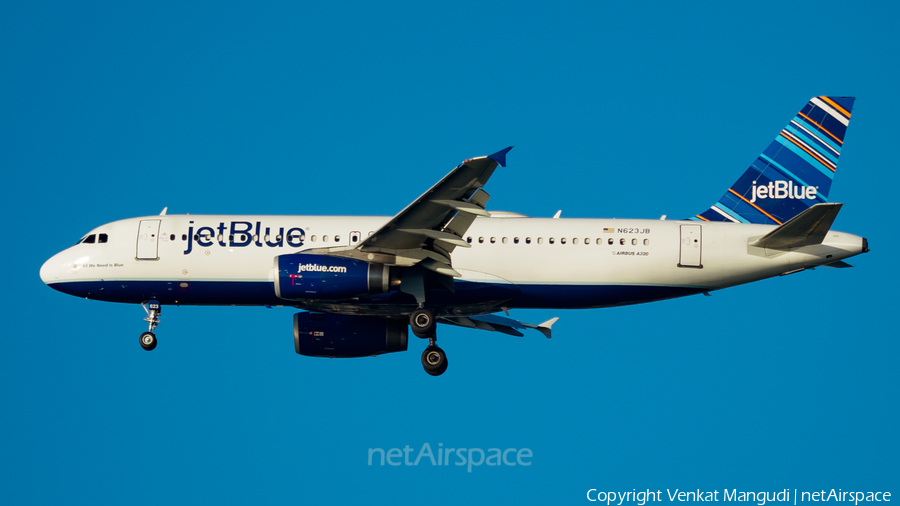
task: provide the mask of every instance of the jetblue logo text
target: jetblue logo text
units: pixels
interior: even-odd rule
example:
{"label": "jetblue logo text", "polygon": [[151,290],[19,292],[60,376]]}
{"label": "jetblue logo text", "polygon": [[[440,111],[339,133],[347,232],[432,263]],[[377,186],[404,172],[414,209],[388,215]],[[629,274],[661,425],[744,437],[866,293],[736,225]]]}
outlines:
{"label": "jetblue logo text", "polygon": [[298,264],[298,273],[307,272],[317,272],[340,273],[347,273],[347,267],[341,266],[326,266],[317,264],[313,264]]}
{"label": "jetblue logo text", "polygon": [[274,229],[267,227],[262,227],[261,222],[254,223],[242,221],[233,221],[228,224],[220,222],[217,227],[203,226],[194,230],[194,226],[189,227],[187,235],[188,244],[184,254],[191,253],[194,242],[200,247],[210,247],[216,244],[222,247],[245,247],[249,246],[262,247],[282,247],[286,244],[290,247],[302,247],[305,239],[305,231],[298,227],[289,228],[285,235],[285,226]]}
{"label": "jetblue logo text", "polygon": [[512,448],[503,449],[491,448],[484,450],[480,448],[444,448],[441,442],[434,452],[429,443],[424,443],[417,453],[413,454],[414,449],[407,445],[403,449],[397,448],[391,448],[386,451],[381,448],[368,448],[368,465],[393,466],[417,466],[421,464],[447,467],[452,466],[467,467],[467,472],[472,473],[473,467],[488,466],[494,467],[501,466],[521,466],[526,467],[531,465],[532,451],[527,448],[518,449]]}
{"label": "jetblue logo text", "polygon": [[817,188],[812,186],[795,186],[793,181],[776,181],[770,182],[766,185],[757,186],[755,182],[753,183],[750,203],[755,202],[759,199],[791,199],[804,200],[815,199],[817,195]]}

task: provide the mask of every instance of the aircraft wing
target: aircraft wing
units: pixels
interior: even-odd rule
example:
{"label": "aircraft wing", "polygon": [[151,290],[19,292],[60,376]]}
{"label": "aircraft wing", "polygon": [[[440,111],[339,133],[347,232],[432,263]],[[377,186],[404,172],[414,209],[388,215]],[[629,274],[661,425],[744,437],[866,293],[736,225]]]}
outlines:
{"label": "aircraft wing", "polygon": [[462,237],[476,217],[490,215],[484,208],[490,196],[482,189],[498,165],[505,167],[506,154],[511,150],[511,146],[494,154],[466,160],[399,213],[385,225],[360,243],[355,249],[365,254],[394,256],[396,265],[410,265],[417,264],[442,274],[458,277],[459,273],[451,268],[450,253],[457,247],[471,247]]}
{"label": "aircraft wing", "polygon": [[540,324],[533,324],[525,323],[520,321],[491,314],[480,315],[461,317],[448,316],[439,318],[438,322],[460,326],[498,332],[519,337],[525,336],[519,330],[531,329],[535,329],[544,334],[546,338],[551,338],[551,327],[559,318],[555,317]]}

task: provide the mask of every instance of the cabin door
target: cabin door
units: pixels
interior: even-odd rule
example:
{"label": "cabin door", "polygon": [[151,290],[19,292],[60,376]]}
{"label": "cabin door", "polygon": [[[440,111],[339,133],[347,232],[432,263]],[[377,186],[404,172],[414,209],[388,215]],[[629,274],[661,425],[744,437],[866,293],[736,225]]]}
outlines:
{"label": "cabin door", "polygon": [[679,267],[687,267],[702,268],[701,260],[702,242],[702,229],[701,225],[681,225],[681,235]]}
{"label": "cabin door", "polygon": [[141,220],[137,238],[137,245],[136,260],[158,260],[158,251],[160,220]]}

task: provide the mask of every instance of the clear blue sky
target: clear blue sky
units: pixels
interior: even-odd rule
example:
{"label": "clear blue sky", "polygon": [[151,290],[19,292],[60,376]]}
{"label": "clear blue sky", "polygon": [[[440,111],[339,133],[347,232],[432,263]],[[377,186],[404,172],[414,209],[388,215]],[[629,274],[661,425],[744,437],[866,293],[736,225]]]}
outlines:
{"label": "clear blue sky", "polygon": [[[366,504],[584,503],[587,489],[853,489],[898,491],[898,344],[896,328],[897,216],[885,202],[898,186],[898,9],[894,3],[782,2],[639,3],[635,2],[401,4],[113,2],[6,2],[0,9],[0,160],[5,218],[0,365],[0,495],[6,503],[105,504],[223,503]],[[625,308],[584,311],[520,311],[512,315],[530,322],[561,316],[550,341],[536,333],[520,338],[442,327],[441,342],[451,359],[447,375],[431,379],[420,368],[418,339],[406,353],[343,361],[300,357],[293,353],[290,309],[178,307],[164,311],[156,352],[141,351],[136,338],[145,327],[141,307],[80,300],[52,291],[37,277],[41,263],[98,224],[170,209],[169,213],[394,214],[463,159],[517,145],[489,183],[490,207],[538,216],[658,218],[691,216],[712,204],[812,95],[858,96],[831,197],[846,204],[834,227],[870,238],[872,253],[851,260],[855,269],[821,269],[696,297]],[[449,447],[531,448],[533,465],[526,468],[367,467],[367,449],[427,444]]]}

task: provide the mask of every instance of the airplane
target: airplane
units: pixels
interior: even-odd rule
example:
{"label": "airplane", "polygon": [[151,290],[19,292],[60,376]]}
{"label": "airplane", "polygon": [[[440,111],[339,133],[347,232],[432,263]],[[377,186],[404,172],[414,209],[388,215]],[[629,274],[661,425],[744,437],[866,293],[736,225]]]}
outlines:
{"label": "airplane", "polygon": [[579,309],[621,306],[694,295],[823,266],[850,267],[844,260],[870,250],[866,238],[830,229],[843,204],[827,202],[855,98],[822,95],[809,100],[743,174],[709,209],[687,219],[587,219],[535,218],[512,212],[488,211],[485,185],[498,166],[505,167],[509,147],[488,156],[467,159],[395,216],[168,215],[166,208],[158,215],[113,221],[91,230],[74,245],[51,257],[40,269],[41,281],[60,292],[89,299],[142,305],[150,328],[140,335],[140,346],[149,351],[158,346],[155,332],[164,305],[288,306],[302,310],[293,315],[295,352],[305,356],[347,358],[407,351],[409,333],[429,341],[420,359],[426,372],[435,377],[447,371],[447,355],[437,344],[436,323],[521,336],[531,328],[549,338],[557,317],[536,325],[509,318],[509,309]]}

